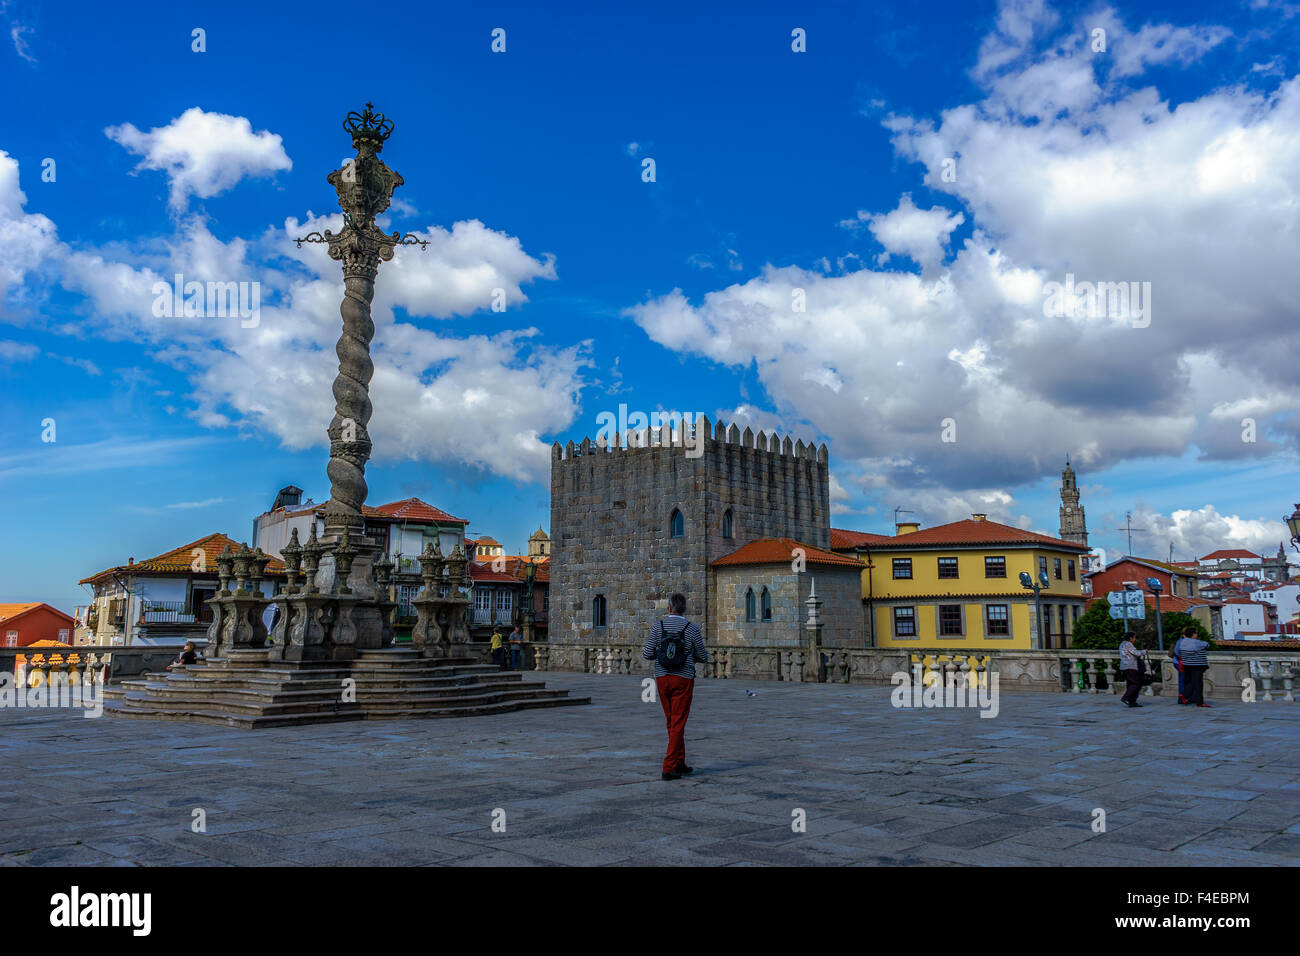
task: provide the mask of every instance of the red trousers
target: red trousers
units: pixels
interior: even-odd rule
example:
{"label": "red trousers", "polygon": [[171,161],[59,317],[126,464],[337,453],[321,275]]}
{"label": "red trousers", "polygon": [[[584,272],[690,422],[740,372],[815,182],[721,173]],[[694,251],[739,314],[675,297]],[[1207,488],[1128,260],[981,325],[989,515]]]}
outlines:
{"label": "red trousers", "polygon": [[657,692],[665,714],[668,738],[667,752],[663,764],[663,772],[668,773],[685,764],[685,752],[684,731],[689,715],[693,694],[694,680],[674,675],[665,675],[656,678]]}

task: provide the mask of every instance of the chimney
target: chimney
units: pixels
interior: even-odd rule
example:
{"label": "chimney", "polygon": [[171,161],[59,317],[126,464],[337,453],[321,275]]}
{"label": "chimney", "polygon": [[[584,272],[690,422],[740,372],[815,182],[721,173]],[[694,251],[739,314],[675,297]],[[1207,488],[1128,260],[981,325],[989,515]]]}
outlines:
{"label": "chimney", "polygon": [[985,520],[987,516],[986,513],[973,513],[971,517],[973,521],[980,522]]}
{"label": "chimney", "polygon": [[896,536],[900,536],[918,531],[920,527],[920,522],[914,521],[908,521],[906,522],[900,522],[896,523]]}

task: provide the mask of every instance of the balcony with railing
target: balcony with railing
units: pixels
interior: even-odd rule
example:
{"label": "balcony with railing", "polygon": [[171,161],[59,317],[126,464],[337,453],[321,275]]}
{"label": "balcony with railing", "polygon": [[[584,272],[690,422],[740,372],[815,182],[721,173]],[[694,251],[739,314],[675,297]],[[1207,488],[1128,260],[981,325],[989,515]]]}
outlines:
{"label": "balcony with railing", "polygon": [[157,601],[142,599],[140,624],[175,623],[190,624],[198,623],[196,616],[183,601]]}
{"label": "balcony with railing", "polygon": [[470,623],[474,625],[508,625],[514,622],[514,609],[509,607],[486,608],[476,607],[471,610]]}

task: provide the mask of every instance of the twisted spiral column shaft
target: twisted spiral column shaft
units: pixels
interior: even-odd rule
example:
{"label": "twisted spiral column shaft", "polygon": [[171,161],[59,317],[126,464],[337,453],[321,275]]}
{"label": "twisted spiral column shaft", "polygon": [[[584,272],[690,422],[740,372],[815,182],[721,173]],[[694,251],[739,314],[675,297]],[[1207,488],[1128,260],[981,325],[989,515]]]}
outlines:
{"label": "twisted spiral column shaft", "polygon": [[372,412],[368,389],[374,370],[369,348],[375,330],[371,315],[377,260],[368,270],[370,274],[345,275],[345,293],[340,308],[343,327],[336,349],[340,368],[332,386],[337,410],[328,430],[330,441],[330,459],[326,470],[331,483],[331,499],[326,511],[327,530],[360,529],[364,526],[362,510],[368,491],[364,472],[372,447],[367,428]]}

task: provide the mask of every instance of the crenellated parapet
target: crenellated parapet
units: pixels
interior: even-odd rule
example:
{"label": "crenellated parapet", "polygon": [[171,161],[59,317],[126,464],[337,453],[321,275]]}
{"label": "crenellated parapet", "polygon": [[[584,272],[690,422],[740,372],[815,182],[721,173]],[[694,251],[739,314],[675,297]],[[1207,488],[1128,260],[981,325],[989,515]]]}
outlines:
{"label": "crenellated parapet", "polygon": [[720,421],[712,424],[706,415],[693,422],[678,422],[622,432],[599,433],[594,440],[585,436],[580,442],[552,443],[552,462],[569,461],[595,454],[615,455],[633,453],[649,449],[675,448],[684,451],[687,457],[701,457],[705,452],[719,448],[748,449],[776,456],[790,457],[828,464],[829,454],[826,444],[809,443],[773,432],[754,431],[747,426],[742,433],[735,423],[728,426]]}

